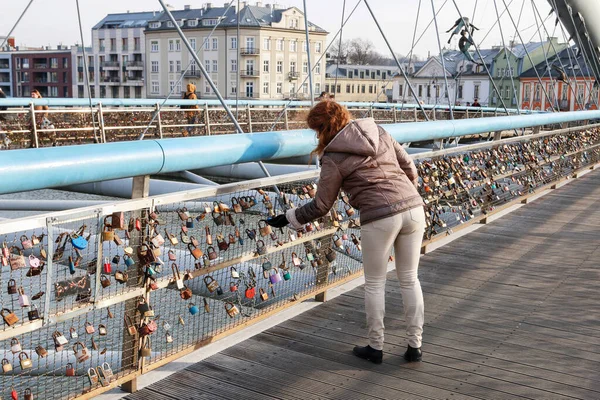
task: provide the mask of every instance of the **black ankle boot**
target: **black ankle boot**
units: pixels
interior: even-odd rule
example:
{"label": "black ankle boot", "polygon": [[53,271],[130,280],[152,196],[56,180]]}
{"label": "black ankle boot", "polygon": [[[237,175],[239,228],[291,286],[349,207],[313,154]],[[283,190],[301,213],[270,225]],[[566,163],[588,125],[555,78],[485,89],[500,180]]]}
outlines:
{"label": "black ankle boot", "polygon": [[355,346],[353,350],[354,355],[361,358],[368,360],[376,364],[382,364],[382,358],[383,354],[382,350],[376,350],[369,346],[363,347]]}
{"label": "black ankle boot", "polygon": [[404,359],[410,362],[418,362],[422,361],[422,355],[421,348],[412,348],[409,344],[407,350],[404,355]]}

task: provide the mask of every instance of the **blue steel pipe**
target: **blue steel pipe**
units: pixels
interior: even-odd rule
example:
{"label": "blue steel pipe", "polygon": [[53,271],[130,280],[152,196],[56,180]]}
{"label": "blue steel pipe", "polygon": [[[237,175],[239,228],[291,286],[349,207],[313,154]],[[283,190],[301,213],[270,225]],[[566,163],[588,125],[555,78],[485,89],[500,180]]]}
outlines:
{"label": "blue steel pipe", "polygon": [[[240,134],[99,144],[3,151],[0,160],[0,194],[63,186],[143,175],[191,170],[240,163],[262,161],[306,155],[314,149],[316,142],[314,132],[310,130],[293,130],[247,134]],[[394,124],[381,125],[399,142],[412,142],[445,139],[454,137],[568,122],[600,119],[600,110],[470,119],[460,120]]]}
{"label": "blue steel pipe", "polygon": [[[45,105],[53,107],[89,107],[89,99],[55,98],[45,98],[41,99],[25,98],[7,98],[5,99],[0,99],[0,106],[13,107],[28,107],[32,102],[36,105]],[[101,102],[103,106],[110,107],[122,107],[133,106],[154,107],[162,99],[92,99],[92,104],[96,106]],[[311,101],[294,101],[290,102],[275,100],[239,100],[239,106],[262,106],[283,107],[289,104],[289,107],[311,107]],[[352,102],[340,102],[347,107],[353,107],[381,109],[389,109],[394,108],[398,109],[411,110],[420,106],[416,104],[386,103]],[[195,104],[201,106],[222,106],[218,100],[202,99],[194,100],[170,99],[165,102],[165,106],[173,106],[190,105]],[[454,110],[464,111],[468,109],[470,111],[498,112],[505,113],[504,108],[492,107],[477,107],[455,106]],[[423,105],[424,108],[429,110],[434,109],[443,110],[448,109],[448,105],[439,104],[435,105]],[[520,110],[522,114],[539,113],[542,111]],[[236,104],[235,100],[224,100],[228,106],[233,106]],[[507,109],[512,113],[517,113],[517,109]]]}

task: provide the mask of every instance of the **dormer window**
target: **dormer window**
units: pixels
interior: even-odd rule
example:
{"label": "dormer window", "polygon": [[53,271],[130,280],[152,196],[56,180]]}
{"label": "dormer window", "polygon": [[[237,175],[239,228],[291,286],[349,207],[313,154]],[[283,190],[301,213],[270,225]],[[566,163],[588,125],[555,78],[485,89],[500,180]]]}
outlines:
{"label": "dormer window", "polygon": [[173,23],[171,21],[167,21],[167,27],[172,27],[170,28],[174,27]]}
{"label": "dormer window", "polygon": [[156,22],[151,22],[150,24],[150,28],[160,28],[161,24],[159,21],[154,21]]}
{"label": "dormer window", "polygon": [[216,26],[218,22],[218,19],[214,18],[215,19],[204,19],[202,22],[203,26]]}
{"label": "dormer window", "polygon": [[189,20],[188,22],[188,26],[192,27],[196,27],[198,25],[198,21],[196,20]]}

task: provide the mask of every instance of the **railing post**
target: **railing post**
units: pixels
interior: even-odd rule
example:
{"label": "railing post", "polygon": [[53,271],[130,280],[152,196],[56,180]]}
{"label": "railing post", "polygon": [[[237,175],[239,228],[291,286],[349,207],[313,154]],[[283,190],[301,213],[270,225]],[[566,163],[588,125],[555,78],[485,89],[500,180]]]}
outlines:
{"label": "railing post", "polygon": [[103,111],[102,104],[100,101],[98,104],[98,116],[100,129],[101,137],[101,142],[103,143],[107,143],[106,138],[104,122],[103,117]]}
{"label": "railing post", "polygon": [[416,123],[418,121],[417,116],[417,109],[416,106],[413,110],[414,112],[414,119]]}
{"label": "railing post", "polygon": [[436,121],[437,120],[436,109],[435,104],[432,110],[433,121]]}
{"label": "railing post", "polygon": [[393,108],[393,123],[397,123],[397,110],[395,106]]}
{"label": "railing post", "polygon": [[158,102],[157,101],[155,108],[156,106],[157,120],[159,135],[160,139],[163,139],[163,133],[161,117],[160,112],[160,106]]}
{"label": "railing post", "polygon": [[374,118],[373,109],[373,108],[371,105],[369,110],[370,118]]}
{"label": "railing post", "polygon": [[467,107],[466,110],[466,119],[469,119],[469,111]]}
{"label": "railing post", "polygon": [[35,114],[35,107],[33,103],[34,102],[30,103],[30,113],[32,132],[31,130],[32,137],[31,139],[32,143],[30,143],[36,147],[34,148],[39,148],[39,144]]}
{"label": "railing post", "polygon": [[247,112],[248,128],[248,132],[251,133],[253,132],[252,126],[252,122],[250,105],[248,103],[247,105]]}
{"label": "railing post", "polygon": [[288,113],[288,107],[284,108],[284,118],[285,130],[289,130]]}
{"label": "railing post", "polygon": [[205,128],[205,132],[207,136],[210,136],[211,134],[210,125],[209,114],[208,105],[209,104],[205,103],[204,116]]}
{"label": "railing post", "polygon": [[[122,347],[123,353],[122,360],[132,359],[131,365],[137,370],[143,369],[143,360],[139,359],[138,349],[143,341],[139,335],[136,335],[136,340],[128,341],[124,341]],[[148,175],[134,177],[132,183],[132,193],[131,198],[135,199],[148,197],[149,193],[150,177]],[[139,261],[135,252],[132,256],[135,260],[135,264],[128,268],[127,271],[129,277],[126,284],[128,286],[137,286],[138,283]],[[125,301],[125,313],[130,313],[129,315],[138,327],[140,321],[135,310],[139,299],[135,298]],[[144,240],[144,236],[147,225],[143,223],[142,228],[138,235],[132,234],[129,245],[134,248],[138,248]],[[137,377],[121,385],[123,390],[129,393],[133,393],[137,391]],[[135,211],[132,218],[139,218],[143,221],[142,215],[142,211]],[[127,328],[124,324],[123,337],[128,337]],[[146,300],[148,300],[149,295],[147,291]]]}

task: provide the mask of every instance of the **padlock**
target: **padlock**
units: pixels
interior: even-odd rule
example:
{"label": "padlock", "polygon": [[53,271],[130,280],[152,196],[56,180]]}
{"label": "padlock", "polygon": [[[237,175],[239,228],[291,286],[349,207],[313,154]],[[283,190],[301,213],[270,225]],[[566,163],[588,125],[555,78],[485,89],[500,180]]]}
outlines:
{"label": "padlock", "polygon": [[114,232],[111,228],[110,226],[105,225],[102,232],[102,240],[105,242],[109,242],[114,240]]}
{"label": "padlock", "polygon": [[193,294],[192,290],[186,286],[183,286],[180,292],[180,297],[184,300],[186,300],[192,298]]}
{"label": "padlock", "polygon": [[[351,237],[353,242],[359,251],[362,251],[361,245],[359,240],[353,232],[351,235]],[[444,221],[443,224],[445,228],[446,223]]]}
{"label": "padlock", "polygon": [[22,235],[20,238],[23,250],[30,249],[33,247],[33,243],[32,242],[26,235]]}
{"label": "padlock", "polygon": [[95,332],[95,328],[90,322],[86,321],[85,324],[85,329],[86,333],[91,334],[93,334]]}
{"label": "padlock", "polygon": [[174,234],[170,234],[165,228],[165,233],[167,237],[172,245],[177,245],[179,242],[177,238]]}
{"label": "padlock", "polygon": [[99,382],[99,378],[97,372],[95,368],[89,368],[87,372],[88,377],[91,387],[94,388]]}
{"label": "padlock", "polygon": [[37,353],[40,358],[44,358],[47,357],[48,353],[46,349],[40,345],[39,345],[35,347],[36,355]]}
{"label": "padlock", "polygon": [[326,258],[329,262],[333,262],[336,258],[336,254],[333,250],[329,250],[329,251],[325,253]]}
{"label": "padlock", "polygon": [[168,332],[166,332],[166,343],[171,343],[173,342],[173,338],[171,334]]}
{"label": "padlock", "polygon": [[103,271],[105,274],[109,274],[112,272],[112,268],[111,264],[106,256],[104,259],[103,267]]}
{"label": "padlock", "polygon": [[177,258],[176,254],[174,250],[169,250],[168,253],[168,257],[169,261],[176,261]]}
{"label": "padlock", "polygon": [[242,207],[238,198],[234,197],[232,197],[231,200],[232,206],[235,213],[241,213],[242,211]]}
{"label": "padlock", "polygon": [[40,260],[32,254],[28,256],[29,262],[30,267],[35,269],[39,268],[40,264]]}
{"label": "padlock", "polygon": [[140,231],[141,231],[142,227],[141,221],[140,218],[135,218],[134,224],[135,230]]}
{"label": "padlock", "polygon": [[194,237],[196,236],[190,236],[189,238],[192,245],[196,247],[200,246],[199,245],[199,241]]}
{"label": "padlock", "polygon": [[129,267],[134,265],[135,263],[135,262],[132,257],[131,258],[128,254],[124,254],[123,257],[123,258],[125,265]]}
{"label": "padlock", "polygon": [[263,255],[267,253],[267,248],[265,245],[264,241],[260,240],[258,240],[257,243],[257,252],[259,255]]}
{"label": "padlock", "polygon": [[282,278],[277,268],[274,268],[271,270],[275,272],[270,273],[269,278],[271,284],[275,284],[281,281],[282,279]]}
{"label": "padlock", "polygon": [[22,347],[18,339],[16,338],[12,338],[10,342],[10,348],[12,353],[15,354],[16,354],[22,351]]}
{"label": "padlock", "polygon": [[178,319],[179,323],[183,326],[185,326],[185,322],[182,316],[180,315],[179,314]]}
{"label": "padlock", "polygon": [[[23,254],[22,250],[15,246],[10,247],[9,262],[11,269],[12,270],[16,270],[22,268],[26,266],[25,258]],[[15,254],[15,250],[16,252],[18,254]]]}
{"label": "padlock", "polygon": [[22,351],[18,356],[21,368],[23,370],[32,368],[32,362],[27,353],[26,353]]}
{"label": "padlock", "polygon": [[29,321],[31,321],[39,319],[39,312],[35,304],[31,304],[31,308],[30,311],[27,312]]}
{"label": "padlock", "polygon": [[94,351],[98,351],[99,349],[98,345],[97,344],[95,341],[94,337],[92,337],[91,340],[91,346]]}
{"label": "padlock", "polygon": [[203,298],[203,303],[205,311],[205,313],[210,313],[211,309],[210,311],[210,306],[206,298]]}
{"label": "padlock", "polygon": [[252,240],[255,240],[256,236],[256,229],[246,229],[247,236]]}
{"label": "padlock", "polygon": [[17,294],[18,292],[17,286],[16,285],[16,281],[13,279],[9,279],[7,288],[8,294]]}
{"label": "padlock", "polygon": [[20,306],[23,307],[29,307],[30,305],[29,297],[25,294],[23,287],[19,287],[18,291],[19,295],[19,298],[18,298]]}
{"label": "padlock", "polygon": [[182,208],[177,210],[179,217],[182,221],[186,221],[189,217],[190,219],[190,215],[186,207],[184,207]]}
{"label": "padlock", "polygon": [[133,248],[129,246],[123,248],[123,251],[125,255],[132,256],[134,251],[133,252]]}
{"label": "padlock", "polygon": [[199,313],[199,309],[195,304],[191,303],[190,303],[188,308],[191,315],[195,315]]}
{"label": "padlock", "polygon": [[224,305],[226,311],[230,318],[231,317],[232,318],[239,314],[239,310],[237,306],[234,303],[230,302],[226,302]]}
{"label": "padlock", "polygon": [[155,276],[157,272],[156,271],[153,267],[152,265],[147,265],[146,268],[146,275],[150,277],[154,277]]}
{"label": "padlock", "polygon": [[231,245],[236,243],[236,238],[233,234],[229,234],[228,237],[228,244]]}
{"label": "padlock", "polygon": [[[264,237],[269,235],[272,233],[272,229],[270,225],[269,226],[266,220],[260,220],[258,223],[259,231],[261,236]],[[261,224],[262,222],[262,226]]]}
{"label": "padlock", "polygon": [[12,371],[13,369],[12,365],[8,359],[4,358],[3,358],[1,362],[3,372],[6,373]]}
{"label": "padlock", "polygon": [[68,260],[69,266],[69,271],[71,275],[75,274],[76,271],[74,262],[72,256],[69,256]]}
{"label": "padlock", "polygon": [[261,300],[264,301],[268,300],[268,295],[264,289],[265,288],[260,288],[259,291]]}
{"label": "padlock", "polygon": [[13,387],[11,391],[11,396],[12,400],[18,400],[18,394],[17,392]]}
{"label": "padlock", "polygon": [[212,276],[208,275],[209,276],[204,277],[203,280],[206,286],[210,293],[212,293],[219,289],[220,287],[218,283]]}
{"label": "padlock", "polygon": [[355,214],[355,210],[348,204],[345,204],[344,207],[346,214],[350,217],[354,215]]}
{"label": "padlock", "polygon": [[207,255],[205,255],[202,257],[203,263],[202,261],[204,268],[209,268],[210,266],[210,260]]}
{"label": "padlock", "polygon": [[126,272],[117,270],[114,276],[116,281],[122,284],[124,284],[126,283],[128,279],[128,275]]}
{"label": "padlock", "polygon": [[237,282],[232,282],[234,281],[230,282],[230,292],[237,292],[239,287],[239,283]]}
{"label": "padlock", "polygon": [[4,308],[0,311],[0,317],[1,315],[4,321],[7,325],[11,326],[15,324],[19,321],[19,319],[11,310]]}
{"label": "padlock", "polygon": [[230,274],[232,278],[237,279],[240,277],[238,272],[236,268],[233,266],[231,267],[230,268]]}
{"label": "padlock", "polygon": [[107,329],[105,325],[103,324],[99,324],[98,331],[98,332],[100,336],[104,336],[107,335]]}
{"label": "padlock", "polygon": [[245,297],[249,299],[253,299],[255,297],[256,293],[256,288],[254,285],[250,285],[246,287],[245,293]]}
{"label": "padlock", "polygon": [[109,287],[111,284],[110,278],[107,276],[103,274],[101,274],[100,278],[101,286],[104,288]]}
{"label": "padlock", "polygon": [[291,274],[289,270],[289,268],[285,268],[284,270],[283,268],[283,279],[287,281],[291,279]]}
{"label": "padlock", "polygon": [[207,249],[208,256],[209,260],[214,260],[218,258],[218,256],[215,250],[212,246],[209,246]]}
{"label": "padlock", "polygon": [[135,326],[132,321],[130,316],[129,315],[125,315],[127,316],[124,316],[125,326],[130,336],[135,336],[136,332],[137,331]]}
{"label": "padlock", "polygon": [[[188,243],[188,248],[191,254],[194,258],[196,260],[197,260],[202,257],[203,253],[204,254],[202,250],[191,243],[189,245]],[[210,257],[210,252],[209,255]]]}
{"label": "padlock", "polygon": [[266,257],[262,257],[263,261],[261,266],[262,266],[263,271],[268,271],[272,268],[272,264],[270,260]]}
{"label": "padlock", "polygon": [[71,327],[69,331],[70,331],[70,337],[74,339],[78,338],[78,334],[75,328],[73,327]]}
{"label": "padlock", "polygon": [[294,266],[299,267],[303,264],[302,259],[299,257],[297,255],[294,251],[291,256],[292,256],[292,262]]}
{"label": "padlock", "polygon": [[183,289],[184,285],[183,278],[180,273],[178,267],[177,263],[172,263],[172,268],[173,278],[175,281],[178,289]]}
{"label": "padlock", "polygon": [[75,376],[75,369],[72,364],[73,363],[67,363],[66,368],[66,373],[65,371],[66,376]]}
{"label": "padlock", "polygon": [[333,240],[335,245],[341,249],[343,249],[343,242],[341,238],[337,235],[333,235]]}
{"label": "padlock", "polygon": [[119,264],[121,260],[121,256],[117,254],[118,255],[113,256],[112,261],[112,263],[116,264],[118,267],[118,263]]}
{"label": "padlock", "polygon": [[117,246],[121,246],[123,243],[122,239],[115,233],[113,235],[113,241]]}
{"label": "padlock", "polygon": [[152,244],[157,247],[160,247],[164,245],[165,241],[162,235],[155,231],[155,232],[154,236],[150,239]]}

